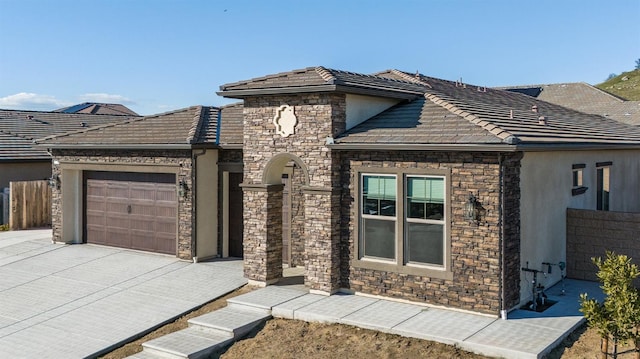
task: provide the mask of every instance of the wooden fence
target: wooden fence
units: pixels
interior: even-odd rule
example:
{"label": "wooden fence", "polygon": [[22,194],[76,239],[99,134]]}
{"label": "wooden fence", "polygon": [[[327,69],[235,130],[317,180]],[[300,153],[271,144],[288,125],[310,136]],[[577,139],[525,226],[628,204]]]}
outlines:
{"label": "wooden fence", "polygon": [[10,212],[9,225],[11,230],[16,230],[42,227],[51,225],[51,189],[45,179],[40,181],[26,181],[10,182]]}

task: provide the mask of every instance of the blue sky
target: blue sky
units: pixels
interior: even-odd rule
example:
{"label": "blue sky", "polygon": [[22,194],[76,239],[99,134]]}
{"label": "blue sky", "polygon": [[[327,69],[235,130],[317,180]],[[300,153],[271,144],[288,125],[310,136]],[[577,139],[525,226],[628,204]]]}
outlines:
{"label": "blue sky", "polygon": [[450,80],[460,79],[475,85],[492,86],[569,82],[601,83],[609,74],[632,70],[640,54],[640,0],[601,0],[470,1],[450,0],[342,1],[158,0],[54,0],[0,0],[0,109],[50,110],[87,101],[122,103],[144,116],[194,105],[220,105],[232,102],[215,94],[221,84],[316,65],[363,73],[369,73],[394,68]]}

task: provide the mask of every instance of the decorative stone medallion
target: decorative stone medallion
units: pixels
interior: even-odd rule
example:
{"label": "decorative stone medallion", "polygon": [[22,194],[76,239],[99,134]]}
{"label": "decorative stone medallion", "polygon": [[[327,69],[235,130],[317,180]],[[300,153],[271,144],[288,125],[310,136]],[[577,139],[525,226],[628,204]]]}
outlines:
{"label": "decorative stone medallion", "polygon": [[283,105],[278,108],[274,117],[273,122],[276,128],[276,133],[280,134],[283,137],[287,137],[295,133],[295,127],[297,123],[297,119],[295,115],[293,107],[287,105]]}

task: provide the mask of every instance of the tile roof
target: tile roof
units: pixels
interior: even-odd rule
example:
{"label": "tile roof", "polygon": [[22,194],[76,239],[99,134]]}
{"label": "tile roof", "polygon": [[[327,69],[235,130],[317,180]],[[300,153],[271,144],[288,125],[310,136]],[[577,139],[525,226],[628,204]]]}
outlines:
{"label": "tile roof", "polygon": [[100,125],[124,120],[132,116],[108,115],[73,114],[37,111],[5,110],[0,110],[0,161],[48,160],[51,158],[46,151],[40,148],[33,147],[33,139],[63,133],[78,129]]}
{"label": "tile roof", "polygon": [[139,116],[139,115],[127,107],[121,104],[98,103],[88,102],[83,103],[55,110],[52,112],[73,113],[97,114],[106,115],[116,115]]}
{"label": "tile roof", "polygon": [[218,94],[227,97],[242,98],[249,95],[259,94],[299,92],[337,91],[359,93],[384,94],[391,97],[414,98],[422,94],[423,85],[410,81],[372,75],[367,75],[327,68],[318,66],[276,74],[228,84],[222,85]]}
{"label": "tile roof", "polygon": [[118,122],[44,138],[37,140],[38,144],[55,147],[98,147],[103,146],[119,148],[130,146],[134,147],[151,145],[161,149],[163,146],[182,145],[187,148],[197,144],[216,144],[219,108],[214,107],[198,106],[191,107],[155,115],[130,119]]}
{"label": "tile roof", "polygon": [[0,162],[13,161],[50,160],[50,157],[46,150],[34,147],[32,140],[27,139],[16,135],[0,132]]}
{"label": "tile roof", "polygon": [[[335,139],[336,144],[403,144],[407,145],[424,144],[453,144],[488,145],[499,144],[524,146],[581,145],[623,145],[640,146],[640,128],[621,123],[601,116],[583,113],[517,93],[438,79],[419,74],[415,75],[396,70],[388,70],[374,75],[422,84],[425,101],[417,100],[396,106],[353,128]],[[435,112],[434,105],[442,109]]]}
{"label": "tile roof", "polygon": [[541,100],[559,105],[583,112],[593,114],[604,116],[622,122],[634,125],[640,125],[640,101],[630,101],[624,100],[607,92],[585,83],[561,83],[557,84],[536,85],[505,87],[499,88],[510,91],[523,93]]}
{"label": "tile roof", "polygon": [[424,98],[420,98],[408,103],[399,104],[353,128],[338,138],[335,142],[344,143],[425,144],[501,143],[503,141],[489,132],[473,124],[462,117],[435,103]]}
{"label": "tile roof", "polygon": [[219,143],[221,147],[228,147],[241,148],[243,143],[243,103],[239,102],[221,107],[222,116],[221,117],[220,134]]}

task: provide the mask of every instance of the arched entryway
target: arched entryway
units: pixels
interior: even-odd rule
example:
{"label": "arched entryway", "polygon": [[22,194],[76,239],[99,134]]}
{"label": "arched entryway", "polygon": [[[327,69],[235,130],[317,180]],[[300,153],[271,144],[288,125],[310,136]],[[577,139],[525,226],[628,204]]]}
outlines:
{"label": "arched entryway", "polygon": [[[309,179],[307,167],[299,157],[288,153],[282,153],[274,156],[266,163],[261,172],[260,183],[245,183],[241,185],[243,192],[244,220],[243,239],[245,274],[251,284],[260,285],[266,285],[278,282],[282,277],[284,256],[292,264],[298,266],[304,266],[304,231],[305,227],[304,216],[306,209],[304,205],[305,198],[301,193],[304,188],[308,187]],[[287,205],[288,211],[287,215],[288,247],[283,252],[283,204]]]}
{"label": "arched entryway", "polygon": [[283,185],[282,202],[282,263],[284,267],[304,267],[304,196],[302,190],[304,186],[308,185],[308,174],[304,165],[298,157],[287,153],[283,153],[275,156],[268,162],[263,174],[263,183],[268,184],[277,184],[281,183]]}

